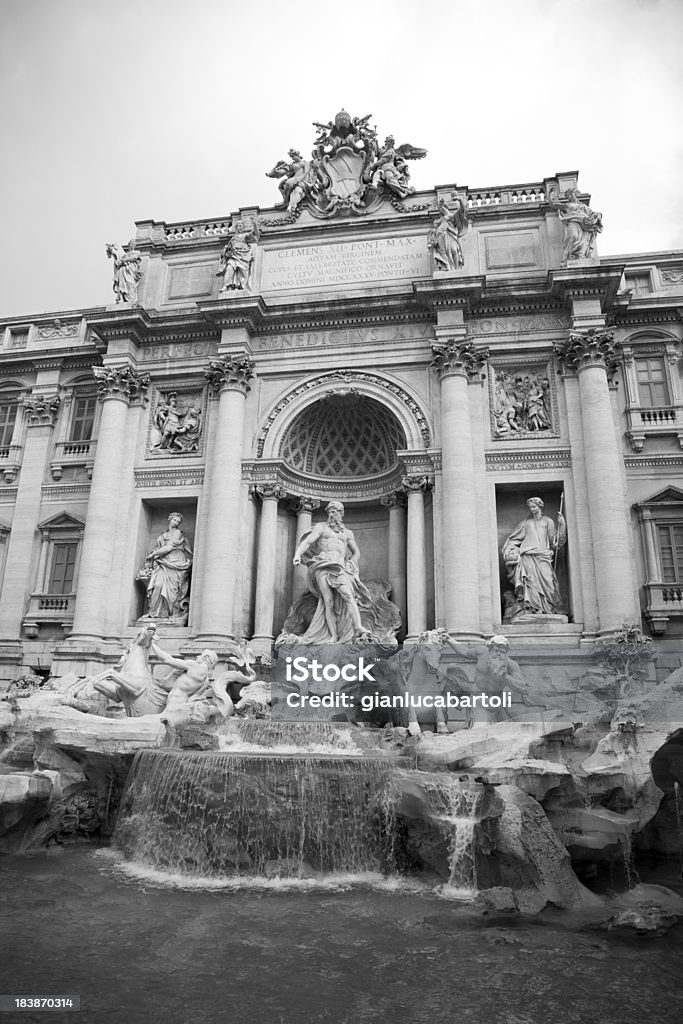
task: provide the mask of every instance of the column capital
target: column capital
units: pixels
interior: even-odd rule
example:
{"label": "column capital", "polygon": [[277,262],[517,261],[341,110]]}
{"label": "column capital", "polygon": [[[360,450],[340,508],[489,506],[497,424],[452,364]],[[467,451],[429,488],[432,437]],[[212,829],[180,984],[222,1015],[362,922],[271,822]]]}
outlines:
{"label": "column capital", "polygon": [[614,341],[614,330],[591,328],[583,330],[571,330],[568,339],[555,344],[554,351],[561,359],[565,370],[576,374],[593,365],[606,369],[607,377],[611,380],[619,366],[618,346]]}
{"label": "column capital", "polygon": [[424,492],[430,490],[433,484],[433,479],[426,475],[411,475],[402,478],[402,486],[408,493],[417,491]]}
{"label": "column capital", "polygon": [[23,400],[23,406],[25,422],[29,426],[54,426],[55,419],[61,400],[57,393],[49,394],[33,392],[30,397]]}
{"label": "column capital", "polygon": [[268,481],[253,485],[253,491],[260,497],[262,501],[271,500],[278,501],[286,497],[287,492],[285,488],[281,487],[276,481]]}
{"label": "column capital", "polygon": [[295,496],[295,497],[291,505],[291,510],[297,514],[302,512],[312,514],[320,508],[321,501],[307,496]]}
{"label": "column capital", "polygon": [[209,368],[205,371],[205,375],[215,393],[219,394],[225,391],[233,390],[238,391],[245,395],[250,389],[250,382],[254,375],[254,361],[245,353],[228,355],[220,359],[210,361]]}
{"label": "column capital", "polygon": [[488,348],[477,348],[473,342],[461,341],[451,338],[444,342],[432,345],[433,358],[431,363],[437,370],[442,380],[449,376],[463,376],[470,382],[482,380],[482,366],[488,358],[489,352]]}
{"label": "column capital", "polygon": [[92,367],[97,384],[98,399],[103,402],[110,399],[117,399],[128,404],[144,400],[151,380],[149,374],[136,372],[128,363],[116,366]]}
{"label": "column capital", "polygon": [[402,490],[396,490],[386,495],[382,496],[380,499],[381,504],[390,509],[397,507],[405,508],[406,502],[406,493]]}

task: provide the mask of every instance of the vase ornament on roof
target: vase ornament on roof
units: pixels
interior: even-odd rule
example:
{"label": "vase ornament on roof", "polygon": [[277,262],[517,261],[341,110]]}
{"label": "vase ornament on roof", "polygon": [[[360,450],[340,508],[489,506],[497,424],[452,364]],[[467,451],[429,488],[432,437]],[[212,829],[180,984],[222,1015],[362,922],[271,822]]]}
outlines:
{"label": "vase ornament on roof", "polygon": [[382,146],[378,141],[376,128],[369,125],[371,114],[357,118],[342,109],[333,120],[326,123],[313,122],[318,133],[309,159],[304,158],[298,150],[289,150],[289,161],[281,160],[265,175],[278,179],[282,200],[276,208],[286,209],[289,218],[295,219],[304,207],[315,216],[325,218],[338,214],[364,214],[376,209],[385,201],[398,202],[415,192],[409,181],[408,160],[425,158],[427,151],[409,144],[396,146],[394,136],[388,135]]}

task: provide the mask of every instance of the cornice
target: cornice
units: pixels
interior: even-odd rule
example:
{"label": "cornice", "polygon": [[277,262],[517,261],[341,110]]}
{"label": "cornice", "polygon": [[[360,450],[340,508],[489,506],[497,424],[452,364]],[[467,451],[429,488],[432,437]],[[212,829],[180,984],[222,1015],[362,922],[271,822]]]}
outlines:
{"label": "cornice", "polygon": [[532,469],[570,468],[572,463],[571,456],[571,448],[544,448],[536,450],[523,450],[489,451],[485,453],[485,462],[487,471],[506,471]]}
{"label": "cornice", "polygon": [[624,456],[624,464],[627,469],[655,469],[673,467],[683,469],[683,452],[679,455],[652,455],[648,456],[628,455]]}
{"label": "cornice", "polygon": [[454,276],[443,279],[413,282],[413,293],[418,304],[434,310],[446,307],[456,307],[468,309],[475,303],[479,302],[484,292],[486,280],[484,275],[468,277],[458,277]]}

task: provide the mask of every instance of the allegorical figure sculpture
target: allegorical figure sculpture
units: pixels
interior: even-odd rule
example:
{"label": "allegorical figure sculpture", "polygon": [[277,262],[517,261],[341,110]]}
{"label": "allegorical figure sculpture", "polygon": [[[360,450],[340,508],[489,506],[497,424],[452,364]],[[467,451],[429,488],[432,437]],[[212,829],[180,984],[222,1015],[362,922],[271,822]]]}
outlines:
{"label": "allegorical figure sculpture", "polygon": [[415,189],[410,185],[409,180],[410,175],[407,161],[411,159],[420,159],[426,156],[427,151],[408,144],[396,147],[394,137],[390,135],[385,139],[384,145],[375,161],[370,167],[371,185],[377,189],[382,183],[390,192],[402,199],[414,193]]}
{"label": "allegorical figure sculpture", "polygon": [[117,302],[137,302],[138,284],[142,277],[142,272],[140,268],[142,256],[140,252],[136,250],[127,251],[121,246],[107,242],[105,251],[108,257],[114,259],[113,289]]}
{"label": "allegorical figure sculpture", "polygon": [[316,644],[351,642],[364,634],[358,600],[371,601],[371,595],[359,578],[359,551],[352,532],[345,528],[343,521],[344,509],[342,502],[331,501],[326,508],[328,515],[327,522],[318,523],[311,531],[303,536],[296,550],[293,561],[295,566],[302,562],[307,565],[309,590],[319,599],[316,612],[305,634],[300,638],[303,643]]}
{"label": "allegorical figure sculpture", "polygon": [[174,512],[168,516],[168,529],[159,536],[154,547],[146,557],[145,566],[138,577],[147,581],[145,618],[164,620],[172,624],[183,625],[187,623],[189,604],[188,596],[192,563],[192,551],[188,541],[180,527],[183,518],[180,513]]}
{"label": "allegorical figure sculpture", "polygon": [[507,538],[502,547],[502,553],[510,581],[514,587],[515,604],[506,610],[505,620],[510,621],[518,616],[532,614],[562,614],[562,603],[554,564],[556,552],[566,543],[566,524],[562,513],[558,513],[557,529],[552,519],[543,514],[544,502],[538,497],[531,497],[527,502],[530,513]]}
{"label": "allegorical figure sculpture", "polygon": [[250,219],[240,219],[232,224],[228,232],[228,239],[221,255],[219,266],[216,276],[222,276],[221,292],[233,290],[244,290],[248,285],[259,235],[258,223]]}
{"label": "allegorical figure sculpture", "polygon": [[428,236],[428,247],[432,251],[435,271],[452,271],[461,269],[465,264],[459,239],[467,233],[469,223],[463,202],[458,197],[455,208],[451,211],[444,199],[439,200],[440,217],[434,221],[434,225]]}
{"label": "allegorical figure sculpture", "polygon": [[576,189],[570,188],[565,193],[563,198],[559,198],[555,189],[551,190],[549,197],[549,204],[558,211],[559,218],[564,224],[564,240],[562,266],[566,266],[568,260],[593,258],[596,235],[602,231],[602,214],[593,211],[579,199]]}
{"label": "allegorical figure sculpture", "polygon": [[184,408],[179,405],[175,391],[162,396],[154,414],[154,425],[158,432],[158,440],[152,447],[156,450],[164,449],[173,452],[182,452],[189,453],[198,451],[201,426],[201,413],[193,403]]}
{"label": "allegorical figure sculpture", "polygon": [[310,161],[304,159],[298,150],[290,149],[288,153],[291,162],[280,160],[270,171],[266,172],[266,176],[280,179],[278,186],[284,200],[275,208],[286,208],[289,214],[295,213],[304,198],[318,189],[320,183],[319,170],[319,160],[315,153]]}

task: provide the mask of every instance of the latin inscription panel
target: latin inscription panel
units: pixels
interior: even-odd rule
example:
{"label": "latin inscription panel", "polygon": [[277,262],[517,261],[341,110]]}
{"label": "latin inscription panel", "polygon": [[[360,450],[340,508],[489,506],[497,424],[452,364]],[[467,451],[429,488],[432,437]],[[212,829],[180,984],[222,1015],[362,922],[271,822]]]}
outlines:
{"label": "latin inscription panel", "polygon": [[431,275],[429,255],[425,235],[413,235],[400,238],[387,238],[291,247],[264,251],[260,287],[261,292],[290,289],[316,288],[341,284],[360,284],[377,281],[414,279]]}

